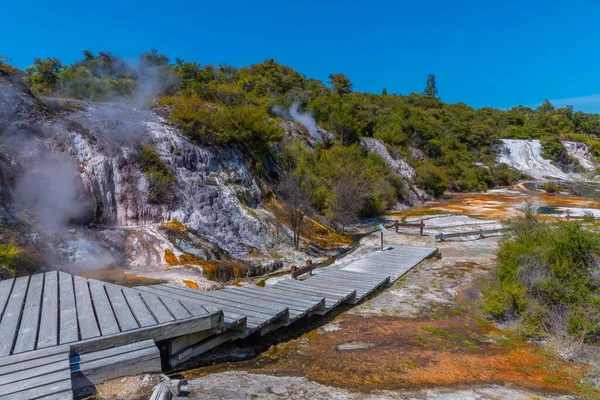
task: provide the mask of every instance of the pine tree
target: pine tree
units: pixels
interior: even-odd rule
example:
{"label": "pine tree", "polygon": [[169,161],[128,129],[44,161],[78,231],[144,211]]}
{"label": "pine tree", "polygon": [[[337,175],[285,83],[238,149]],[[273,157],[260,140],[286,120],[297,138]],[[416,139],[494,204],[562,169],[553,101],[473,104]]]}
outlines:
{"label": "pine tree", "polygon": [[434,74],[429,74],[427,79],[426,86],[425,91],[424,89],[423,95],[428,96],[437,97],[438,93],[438,90],[436,84],[436,79]]}

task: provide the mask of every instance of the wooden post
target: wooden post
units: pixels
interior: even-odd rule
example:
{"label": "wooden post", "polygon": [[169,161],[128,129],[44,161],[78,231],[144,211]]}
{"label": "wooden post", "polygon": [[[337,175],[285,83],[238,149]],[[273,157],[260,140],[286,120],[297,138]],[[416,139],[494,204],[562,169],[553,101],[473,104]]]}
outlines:
{"label": "wooden post", "polygon": [[394,225],[396,233],[398,233],[398,230],[399,224],[398,220],[395,220]]}
{"label": "wooden post", "polygon": [[381,231],[381,250],[383,250],[383,242],[384,244],[383,237],[383,231]]}
{"label": "wooden post", "polygon": [[[309,267],[312,265],[312,260],[308,259],[307,261],[306,259],[306,266]],[[311,269],[309,272],[310,276],[314,275],[313,274]]]}
{"label": "wooden post", "polygon": [[423,234],[424,228],[424,221],[421,221],[420,224],[420,236],[421,236],[425,235]]}
{"label": "wooden post", "polygon": [[290,270],[292,278],[295,279],[297,278],[294,275],[296,271],[297,267],[294,265],[292,265]]}

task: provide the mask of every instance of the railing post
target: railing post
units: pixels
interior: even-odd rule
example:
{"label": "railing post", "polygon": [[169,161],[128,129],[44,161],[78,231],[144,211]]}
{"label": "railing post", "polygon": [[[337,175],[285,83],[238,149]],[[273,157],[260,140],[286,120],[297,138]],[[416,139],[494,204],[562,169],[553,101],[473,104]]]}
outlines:
{"label": "railing post", "polygon": [[[306,266],[309,267],[312,265],[312,261],[313,260],[309,259],[307,260],[306,261]],[[311,276],[313,275],[312,270],[309,271],[309,272],[310,277]]]}
{"label": "railing post", "polygon": [[294,264],[293,267],[292,265],[290,270],[291,274],[291,278],[293,279],[296,279],[295,273],[297,268]]}
{"label": "railing post", "polygon": [[424,221],[421,221],[420,224],[420,236],[423,236],[424,226]]}
{"label": "railing post", "polygon": [[398,230],[399,224],[398,220],[395,220],[394,225],[396,234],[397,232],[398,234]]}

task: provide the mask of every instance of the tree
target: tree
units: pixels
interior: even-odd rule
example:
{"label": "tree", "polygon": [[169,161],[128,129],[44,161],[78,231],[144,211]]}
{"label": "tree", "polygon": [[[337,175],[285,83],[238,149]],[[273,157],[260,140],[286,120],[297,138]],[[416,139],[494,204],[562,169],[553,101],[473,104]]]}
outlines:
{"label": "tree", "polygon": [[336,74],[331,74],[327,77],[329,77],[329,82],[333,90],[338,93],[339,96],[342,96],[351,93],[353,88],[353,85],[348,77],[347,77],[342,73],[338,73]]}
{"label": "tree", "polygon": [[334,191],[329,208],[329,214],[334,220],[342,226],[342,234],[345,234],[345,226],[355,222],[358,219],[359,213],[362,207],[362,199],[360,198],[360,194],[355,185],[348,179],[341,179],[335,186]]}
{"label": "tree", "polygon": [[45,59],[38,58],[34,59],[34,66],[27,69],[27,75],[28,73],[27,81],[31,86],[32,90],[37,93],[49,94],[55,91],[58,85],[59,73],[63,68],[59,59],[49,57]]}
{"label": "tree", "polygon": [[286,214],[289,219],[293,234],[293,242],[296,249],[299,249],[299,243],[300,235],[304,222],[304,217],[310,210],[310,201],[309,196],[302,187],[300,179],[295,175],[287,175],[282,179],[277,187],[277,191],[281,199]]}
{"label": "tree", "polygon": [[140,62],[142,66],[147,67],[164,66],[169,64],[169,58],[165,55],[159,54],[157,49],[151,49],[149,53],[143,53],[139,55]]}
{"label": "tree", "polygon": [[434,74],[429,74],[427,80],[425,89],[423,93],[426,96],[437,97],[438,93],[438,90],[436,84],[436,79]]}

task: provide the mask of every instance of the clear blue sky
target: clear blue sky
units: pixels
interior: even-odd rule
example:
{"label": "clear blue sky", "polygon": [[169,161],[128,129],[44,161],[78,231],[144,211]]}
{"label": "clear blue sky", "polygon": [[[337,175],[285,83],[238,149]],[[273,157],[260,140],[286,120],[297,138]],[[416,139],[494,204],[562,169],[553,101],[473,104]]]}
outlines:
{"label": "clear blue sky", "polygon": [[325,80],[329,73],[342,72],[349,76],[357,90],[379,93],[384,87],[390,92],[407,93],[422,90],[428,73],[435,72],[442,99],[449,102],[461,101],[476,107],[491,106],[503,108],[520,104],[535,105],[547,98],[561,105],[568,103],[587,111],[600,112],[599,33],[600,2],[596,0],[557,1],[553,0],[453,1],[355,1],[351,0],[207,1],[66,1],[56,2],[32,0],[4,2],[0,22],[0,53],[11,57],[15,65],[22,68],[30,66],[34,57],[58,56],[64,63],[80,59],[82,50],[109,51],[123,58],[134,60],[139,53],[154,48],[167,55],[201,63],[226,63],[242,67],[271,57],[311,77]]}

